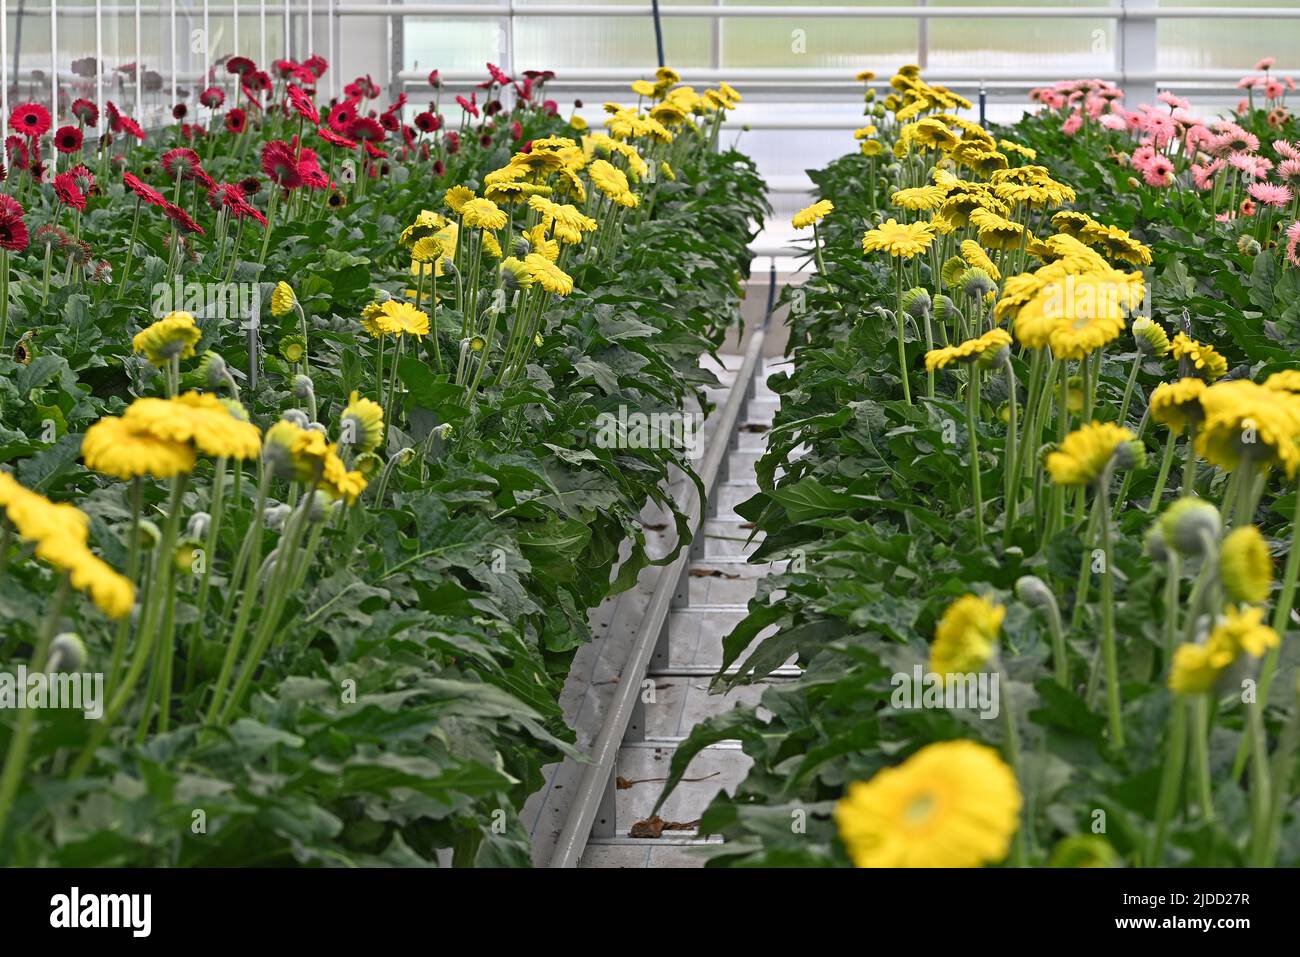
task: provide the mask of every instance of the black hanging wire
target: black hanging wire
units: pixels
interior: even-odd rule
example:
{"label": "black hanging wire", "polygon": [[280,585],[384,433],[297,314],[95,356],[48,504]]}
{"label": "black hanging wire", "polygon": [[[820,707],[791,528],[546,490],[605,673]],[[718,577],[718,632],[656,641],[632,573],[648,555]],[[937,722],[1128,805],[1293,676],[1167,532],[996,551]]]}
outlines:
{"label": "black hanging wire", "polygon": [[662,27],[658,0],[652,0],[652,8],[658,65],[661,68],[665,66],[665,60]]}

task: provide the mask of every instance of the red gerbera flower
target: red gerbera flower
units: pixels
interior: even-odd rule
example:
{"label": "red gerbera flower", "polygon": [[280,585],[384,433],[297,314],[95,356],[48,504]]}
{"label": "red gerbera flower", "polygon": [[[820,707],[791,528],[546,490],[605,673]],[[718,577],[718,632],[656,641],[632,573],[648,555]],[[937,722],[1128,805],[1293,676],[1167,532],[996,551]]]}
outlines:
{"label": "red gerbera flower", "polygon": [[446,134],[445,139],[448,155],[454,155],[460,150],[460,139],[459,134],[455,131],[451,131]]}
{"label": "red gerbera flower", "polygon": [[187,148],[174,148],[164,153],[161,158],[162,166],[168,177],[174,181],[179,178],[187,180],[195,179],[195,171],[201,169],[201,159],[194,150]]}
{"label": "red gerbera flower", "polygon": [[356,117],[349,125],[347,133],[350,138],[370,142],[383,142],[386,133],[380,123],[370,117]]}
{"label": "red gerbera flower", "polygon": [[16,132],[35,139],[45,134],[51,128],[51,118],[47,109],[39,104],[33,103],[27,103],[15,107],[11,112],[9,122],[10,128]]}
{"label": "red gerbera flower", "polygon": [[77,178],[69,171],[57,175],[54,180],[54,192],[61,203],[82,212],[86,207],[86,196],[78,189]]}
{"label": "red gerbera flower", "polygon": [[307,68],[317,79],[321,78],[327,71],[328,67],[328,61],[324,58],[317,54],[312,54],[304,61],[303,66]]}
{"label": "red gerbera flower", "polygon": [[204,234],[204,229],[195,222],[184,209],[169,202],[165,202],[162,208],[166,216],[179,228],[186,232]]}
{"label": "red gerbera flower", "polygon": [[380,114],[379,121],[384,130],[388,132],[394,132],[401,128],[399,116],[391,109]]}
{"label": "red gerbera flower", "polygon": [[501,69],[491,62],[487,62],[487,67],[494,83],[504,86],[512,82],[510,77],[504,73]]}
{"label": "red gerbera flower", "polygon": [[24,170],[28,169],[30,165],[30,156],[26,142],[21,136],[11,135],[5,139],[5,144],[9,167]]}
{"label": "red gerbera flower", "polygon": [[188,106],[184,103],[176,103],[173,107],[171,112],[174,119],[179,120],[177,121],[183,120],[188,113]]}
{"label": "red gerbera flower", "polygon": [[414,124],[416,128],[423,132],[435,132],[442,126],[442,119],[440,115],[429,111],[425,111],[417,115],[414,120]]}
{"label": "red gerbera flower", "polygon": [[468,113],[476,118],[480,116],[480,111],[476,103],[476,94],[471,94],[471,98],[467,99],[462,95],[458,94],[455,98],[457,103]]}
{"label": "red gerbera flower", "polygon": [[261,157],[261,166],[265,174],[274,182],[287,189],[294,189],[303,185],[302,171],[292,148],[282,140],[267,142],[263,147]]}
{"label": "red gerbera flower", "polygon": [[233,134],[238,134],[243,132],[246,126],[247,114],[243,109],[236,107],[229,110],[225,115],[225,125],[227,130]]}
{"label": "red gerbera flower", "polygon": [[261,188],[261,184],[257,177],[253,176],[249,176],[241,180],[238,185],[241,191],[247,196],[252,196],[259,192]]}
{"label": "red gerbera flower", "polygon": [[430,86],[436,89],[440,88],[442,84],[440,76],[440,72],[438,69],[434,69],[429,73],[428,80]]}
{"label": "red gerbera flower", "polygon": [[298,115],[314,124],[319,123],[319,113],[311,98],[297,85],[289,84],[286,92],[289,104]]}
{"label": "red gerbera flower", "polygon": [[327,124],[335,133],[346,135],[352,122],[357,118],[358,114],[356,107],[352,102],[345,101],[334,105],[327,115]]}
{"label": "red gerbera flower", "polygon": [[24,218],[24,210],[20,203],[8,195],[0,194],[0,248],[12,251],[21,251],[28,246],[29,237]]}
{"label": "red gerbera flower", "polygon": [[80,163],[66,171],[73,177],[78,189],[88,196],[92,195],[95,183],[95,178],[90,169],[83,164]]}
{"label": "red gerbera flower", "polygon": [[288,59],[275,60],[272,65],[274,70],[278,73],[281,78],[287,78],[292,75],[295,69],[298,65],[295,61]]}
{"label": "red gerbera flower", "polygon": [[70,111],[79,121],[88,126],[93,126],[98,123],[99,115],[98,107],[91,100],[80,98],[72,103]]}
{"label": "red gerbera flower", "polygon": [[252,60],[243,56],[233,56],[227,61],[226,65],[227,73],[235,75],[244,76],[251,72],[256,72],[256,66]]}
{"label": "red gerbera flower", "polygon": [[152,205],[162,206],[167,204],[166,198],[157,190],[146,184],[129,171],[123,174],[123,181],[126,187],[136,194],[140,199]]}
{"label": "red gerbera flower", "polygon": [[384,158],[388,156],[388,152],[376,146],[368,140],[362,143],[365,151],[371,158]]}
{"label": "red gerbera flower", "polygon": [[210,87],[200,93],[199,98],[201,105],[214,110],[219,108],[224,104],[225,98],[225,94],[220,88],[214,87]]}
{"label": "red gerbera flower", "polygon": [[332,130],[327,128],[321,128],[316,131],[318,135],[328,143],[334,146],[346,149],[353,150],[358,146],[357,142],[340,135]]}
{"label": "red gerbera flower", "polygon": [[144,131],[136,121],[124,115],[120,115],[118,120],[121,131],[133,136],[137,138],[140,142],[144,142],[145,136]]}
{"label": "red gerbera flower", "polygon": [[83,135],[80,129],[70,125],[59,128],[54,137],[55,148],[61,153],[68,154],[80,151],[83,143]]}

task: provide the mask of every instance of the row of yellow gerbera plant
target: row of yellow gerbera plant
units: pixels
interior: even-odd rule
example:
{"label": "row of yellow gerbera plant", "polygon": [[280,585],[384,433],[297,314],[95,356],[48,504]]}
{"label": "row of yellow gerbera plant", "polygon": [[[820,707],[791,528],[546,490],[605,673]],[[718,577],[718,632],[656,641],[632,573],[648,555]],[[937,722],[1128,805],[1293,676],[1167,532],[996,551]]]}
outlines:
{"label": "row of yellow gerbera plant", "polygon": [[[297,314],[299,331],[280,342],[280,354],[292,365],[292,392],[307,408],[287,410],[264,432],[251,422],[236,381],[217,351],[195,354],[203,335],[191,313],[175,311],[144,327],[132,344],[158,373],[163,395],[137,398],[118,416],[106,416],[86,431],[81,450],[87,468],[129,484],[130,516],[125,574],[117,572],[89,550],[89,518],[73,505],[53,503],[0,471],[0,562],[7,562],[14,535],[61,575],[31,662],[43,670],[70,588],[82,590],[117,623],[107,677],[109,705],[69,773],[83,775],[133,700],[142,700],[134,739],[170,727],[177,654],[187,663],[182,688],[192,691],[203,644],[219,634],[223,661],[202,709],[208,725],[224,725],[236,715],[277,632],[285,606],[304,583],[329,520],[341,523],[378,473],[375,501],[382,504],[392,469],[413,457],[409,448],[381,457],[400,387],[397,367],[406,349],[425,346],[431,368],[475,396],[488,377],[498,386],[519,380],[541,338],[547,304],[574,291],[567,263],[609,260],[625,227],[650,213],[661,181],[675,179],[674,165],[688,150],[713,148],[724,116],[741,98],[727,83],[699,95],[668,68],[659,70],[653,83],[639,80],[633,89],[648,107],[606,104],[608,132],[538,140],[485,177],[480,192],[463,185],[446,190],[443,212],[423,211],[399,238],[416,285],[404,298],[381,293],[364,311],[359,324],[376,342],[373,400],[354,393],[331,431],[317,419],[308,318],[290,283],[277,282],[268,304],[274,318]],[[256,483],[251,520],[227,566],[225,595],[213,600],[213,572],[229,502],[247,481]],[[34,711],[21,711],[0,775],[0,836],[17,793],[34,729]],[[457,354],[444,357],[440,346],[441,310],[450,307],[461,317]],[[192,625],[177,624],[177,592],[193,587],[197,616]],[[157,511],[145,507],[145,486],[153,480],[170,484],[166,505]],[[182,363],[194,358],[206,391],[181,391]],[[261,554],[267,530],[278,534],[271,554]],[[197,479],[203,459],[211,466]]]}
{"label": "row of yellow gerbera plant", "polygon": [[[1207,745],[1219,692],[1259,675],[1258,695],[1242,694],[1246,721],[1233,781],[1250,765],[1251,861],[1274,863],[1297,735],[1293,727],[1270,756],[1262,720],[1300,570],[1294,530],[1271,624],[1264,621],[1273,582],[1269,548],[1252,521],[1269,477],[1279,471],[1292,483],[1300,466],[1300,371],[1283,371],[1261,382],[1224,380],[1228,364],[1213,347],[1142,316],[1128,323],[1146,295],[1140,267],[1152,263],[1151,250],[1127,232],[1065,207],[1077,198],[1027,149],[950,112],[971,104],[906,67],[891,79],[892,93],[871,109],[881,121],[856,132],[873,164],[892,137],[891,203],[900,213],[864,232],[863,254],[886,253],[894,265],[896,292],[894,314],[902,397],[913,402],[904,331],[910,321],[926,343],[926,397],[935,397],[935,375],[957,370],[965,397],[973,524],[978,545],[986,542],[986,511],[976,425],[982,414],[981,382],[993,374],[1008,378],[1002,500],[1004,546],[1010,546],[1018,514],[1032,515],[1038,547],[1059,530],[1078,529],[1085,543],[1069,628],[1080,628],[1087,605],[1093,549],[1101,549],[1101,633],[1084,694],[1090,705],[1103,682],[1110,745],[1123,750],[1125,739],[1114,617],[1112,526],[1125,502],[1132,471],[1146,464],[1142,436],[1151,424],[1168,429],[1148,512],[1158,511],[1180,436],[1186,432],[1181,496],[1150,527],[1148,554],[1166,566],[1164,663],[1173,700],[1154,836],[1143,860],[1159,864],[1188,761],[1202,819],[1215,816]],[[974,865],[1007,857],[1026,863],[1016,722],[1004,695],[1004,757],[973,741],[931,744],[899,767],[852,786],[836,812],[842,838],[857,865]],[[989,597],[971,594],[951,604],[936,629],[930,669],[939,674],[995,671],[1004,607]],[[1042,614],[1051,635],[1055,679],[1071,687],[1065,632],[1055,596],[1042,580],[1029,576],[1017,585],[1018,598]],[[1117,414],[1104,416],[1097,402],[1103,355],[1131,327],[1134,354]],[[1153,389],[1136,429],[1128,426],[1139,367],[1163,361],[1172,378]],[[1203,461],[1223,472],[1222,510],[1198,495],[1198,463]],[[834,211],[824,199],[795,215],[796,228],[814,227],[814,255],[824,270],[818,224]],[[1023,408],[1010,353],[1016,345],[1029,368]],[[1191,557],[1197,568],[1189,597],[1182,600],[1183,561]],[[919,263],[928,256],[933,291],[922,286]],[[969,811],[937,816],[942,806]],[[1042,444],[1054,422],[1054,442]]]}

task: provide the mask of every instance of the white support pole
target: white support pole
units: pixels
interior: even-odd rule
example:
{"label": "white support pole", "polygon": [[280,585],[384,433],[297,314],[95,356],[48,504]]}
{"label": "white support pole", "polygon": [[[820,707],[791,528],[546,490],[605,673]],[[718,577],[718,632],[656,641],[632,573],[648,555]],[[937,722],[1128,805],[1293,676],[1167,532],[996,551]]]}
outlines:
{"label": "white support pole", "polygon": [[96,71],[95,78],[95,102],[98,109],[96,131],[102,135],[105,122],[105,112],[103,108],[103,83],[104,65],[102,11],[102,0],[95,0]]}
{"label": "white support pole", "polygon": [[292,59],[292,26],[291,17],[290,0],[285,0],[283,8],[284,55],[284,59],[288,60]]}
{"label": "white support pole", "polygon": [[[50,0],[51,62],[51,115],[54,125],[58,126],[59,106],[58,85],[59,81],[58,48],[58,13],[57,0]],[[57,161],[57,152],[52,143],[51,148],[51,162]]]}
{"label": "white support pole", "polygon": [[[0,0],[0,121],[6,122],[9,114],[8,99],[8,94],[10,75],[9,67],[8,12],[7,0]],[[4,164],[7,168],[8,161],[6,156]]]}
{"label": "white support pole", "polygon": [[142,23],[141,0],[135,0],[134,12],[135,18],[135,118],[138,123],[144,124],[143,107],[143,94],[142,33]]}
{"label": "white support pole", "polygon": [[266,0],[259,0],[260,51],[260,57],[258,66],[262,70],[267,70],[267,43],[266,20]]}
{"label": "white support pole", "polygon": [[232,42],[232,55],[236,56],[240,55],[239,7],[239,0],[232,0],[233,37]]}
{"label": "white support pole", "polygon": [[337,98],[340,93],[340,71],[341,67],[338,43],[339,25],[337,7],[337,0],[329,0],[330,6],[330,14],[328,20],[327,50],[330,62],[331,87],[332,97]]}
{"label": "white support pole", "polygon": [[315,51],[314,44],[313,5],[312,0],[307,0],[306,9],[306,39],[303,53],[308,56],[312,55]]}
{"label": "white support pole", "polygon": [[176,8],[177,0],[170,0],[169,21],[170,37],[171,95],[171,101],[174,106],[178,101],[178,78],[179,70],[177,40],[177,29]]}
{"label": "white support pole", "polygon": [[210,28],[208,0],[203,0],[202,5],[203,43],[202,59],[203,71],[202,79],[198,86],[199,90],[206,89],[208,82],[212,42]]}
{"label": "white support pole", "polygon": [[[1157,20],[1152,17],[1126,17],[1116,21],[1117,44],[1115,54],[1115,66],[1121,76],[1120,85],[1125,94],[1125,105],[1131,110],[1141,103],[1154,101],[1156,86],[1153,82],[1138,79],[1142,74],[1149,75],[1155,72],[1158,58],[1157,33]],[[1122,5],[1126,12],[1153,11],[1158,7],[1158,0],[1122,0]]]}

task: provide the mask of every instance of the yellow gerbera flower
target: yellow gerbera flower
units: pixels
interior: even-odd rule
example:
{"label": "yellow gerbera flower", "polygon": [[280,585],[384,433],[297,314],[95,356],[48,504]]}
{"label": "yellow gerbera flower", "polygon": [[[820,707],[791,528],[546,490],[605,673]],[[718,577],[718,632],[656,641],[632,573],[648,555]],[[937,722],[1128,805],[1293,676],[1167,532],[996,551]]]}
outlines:
{"label": "yellow gerbera flower", "polygon": [[963,240],[960,245],[960,252],[962,257],[970,266],[982,269],[995,281],[1000,281],[1002,277],[999,271],[991,259],[979,245],[978,243],[972,240]]}
{"label": "yellow gerbera flower", "polygon": [[1112,423],[1094,421],[1086,424],[1066,436],[1057,450],[1048,455],[1046,465],[1051,481],[1059,485],[1075,486],[1089,484],[1100,476],[1122,446],[1135,441],[1133,432]]}
{"label": "yellow gerbera flower", "polygon": [[529,253],[523,260],[524,267],[536,282],[549,292],[561,296],[568,296],[573,290],[573,279],[553,262],[544,256],[537,253]]}
{"label": "yellow gerbera flower", "polygon": [[384,433],[383,407],[372,400],[362,397],[355,390],[350,393],[349,403],[344,409],[340,418],[341,439],[360,453],[372,452],[381,443]]}
{"label": "yellow gerbera flower", "polygon": [[1276,631],[1263,623],[1264,609],[1248,606],[1244,608],[1229,607],[1209,637],[1210,647],[1220,646],[1232,650],[1234,659],[1243,653],[1258,659],[1280,644],[1280,638]]}
{"label": "yellow gerbera flower", "polygon": [[371,321],[380,333],[391,335],[410,335],[421,337],[429,334],[429,315],[408,303],[390,299],[382,304]]}
{"label": "yellow gerbera flower", "polygon": [[499,230],[506,226],[508,219],[507,214],[492,201],[484,198],[468,199],[463,205],[460,211],[462,223],[467,227],[494,231]]}
{"label": "yellow gerbera flower", "polygon": [[959,740],[929,744],[897,767],[881,770],[869,782],[853,782],[835,808],[834,816],[841,839],[855,867],[973,867],[1005,859],[1019,823],[1022,798],[1013,772],[993,749],[973,741]]}
{"label": "yellow gerbera flower", "polygon": [[1181,359],[1186,358],[1190,361],[1194,369],[1210,381],[1220,378],[1226,373],[1228,368],[1226,359],[1211,346],[1192,339],[1180,330],[1171,341],[1171,351],[1175,358]]}
{"label": "yellow gerbera flower", "polygon": [[792,219],[792,225],[797,229],[802,229],[812,225],[827,216],[835,208],[830,200],[821,200],[799,211]]}
{"label": "yellow gerbera flower", "polygon": [[191,444],[201,453],[215,457],[249,459],[258,456],[261,446],[259,429],[244,418],[237,417],[230,405],[211,394],[189,391],[172,399],[144,398],[135,400],[122,416],[126,426],[138,432],[145,432],[165,441]]}
{"label": "yellow gerbera flower", "polygon": [[947,191],[938,186],[928,185],[895,191],[891,197],[891,203],[901,208],[916,211],[928,211],[938,209],[944,202]]}
{"label": "yellow gerbera flower", "polygon": [[1008,346],[1012,343],[1011,336],[1004,329],[996,328],[978,337],[973,338],[954,346],[938,348],[926,353],[925,362],[927,371],[937,370],[959,361],[974,361],[989,353]]}
{"label": "yellow gerbera flower", "polygon": [[936,627],[935,639],[930,649],[929,671],[939,675],[961,675],[983,671],[994,657],[1006,608],[982,596],[967,594],[949,604]]}
{"label": "yellow gerbera flower", "polygon": [[1220,580],[1229,599],[1235,602],[1260,603],[1266,600],[1271,592],[1273,576],[1273,563],[1267,545],[1262,534],[1254,525],[1244,525],[1234,529],[1223,539],[1219,554]]}
{"label": "yellow gerbera flower", "polygon": [[275,284],[271,297],[270,308],[273,317],[280,318],[293,311],[297,303],[296,296],[293,289],[287,282],[280,281]]}
{"label": "yellow gerbera flower", "polygon": [[460,185],[449,188],[444,195],[444,202],[456,214],[460,215],[465,204],[475,198],[475,193],[467,187]]}
{"label": "yellow gerbera flower", "polygon": [[1300,370],[1288,369],[1271,374],[1264,382],[1264,387],[1269,389],[1295,393],[1300,393]]}
{"label": "yellow gerbera flower", "polygon": [[886,222],[864,234],[862,245],[864,255],[882,249],[891,256],[909,259],[922,252],[934,241],[935,233],[930,225],[918,222],[907,224],[900,224],[891,217]]}
{"label": "yellow gerbera flower", "polygon": [[1200,400],[1207,387],[1202,379],[1187,377],[1174,382],[1159,384],[1152,393],[1149,406],[1152,419],[1158,423],[1168,426],[1174,433],[1180,433],[1187,425],[1199,422],[1203,416]]}
{"label": "yellow gerbera flower", "polygon": [[155,436],[148,432],[134,429],[120,417],[106,415],[87,429],[80,448],[87,468],[124,480],[145,476],[161,479],[192,471],[196,461],[196,452],[192,445]]}
{"label": "yellow gerbera flower", "polygon": [[1230,472],[1244,461],[1260,467],[1282,466],[1288,477],[1294,477],[1300,463],[1300,395],[1266,388],[1247,379],[1215,383],[1205,390],[1200,401],[1205,416],[1196,438],[1196,452],[1210,462]]}
{"label": "yellow gerbera flower", "polygon": [[187,359],[195,355],[195,347],[203,335],[195,324],[194,316],[189,312],[173,311],[149,326],[133,337],[133,352],[144,355],[154,365],[160,367],[176,358]]}

